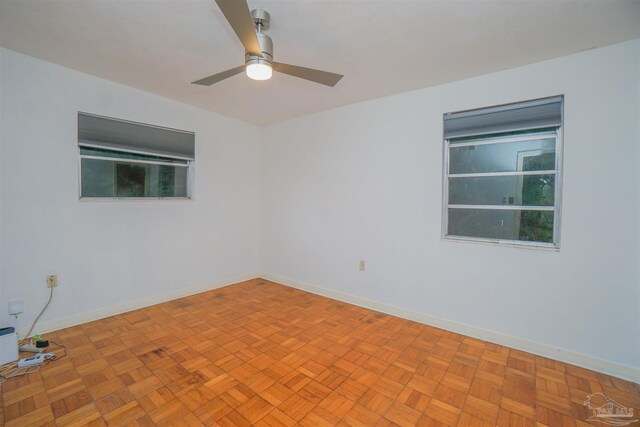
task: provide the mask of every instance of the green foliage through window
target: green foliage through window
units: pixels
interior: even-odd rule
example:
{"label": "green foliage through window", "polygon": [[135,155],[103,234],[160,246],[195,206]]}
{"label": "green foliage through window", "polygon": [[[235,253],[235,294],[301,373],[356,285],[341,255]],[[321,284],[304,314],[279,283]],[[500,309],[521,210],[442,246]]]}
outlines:
{"label": "green foliage through window", "polygon": [[556,156],[557,134],[555,130],[542,133],[538,130],[496,135],[461,138],[447,142],[448,157],[446,185],[447,207],[447,236],[521,242],[534,242],[554,245],[554,227],[556,212],[556,202],[557,165]]}
{"label": "green foliage through window", "polygon": [[188,198],[188,186],[189,162],[182,160],[109,150],[95,149],[89,149],[82,147],[81,152],[81,196],[99,198]]}

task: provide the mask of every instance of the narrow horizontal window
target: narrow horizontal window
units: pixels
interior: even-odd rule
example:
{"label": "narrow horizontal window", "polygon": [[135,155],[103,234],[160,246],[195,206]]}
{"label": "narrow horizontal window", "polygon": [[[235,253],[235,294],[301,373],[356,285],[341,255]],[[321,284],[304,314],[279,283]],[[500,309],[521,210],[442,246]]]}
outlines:
{"label": "narrow horizontal window", "polygon": [[129,153],[120,153],[123,157],[119,157],[116,151],[103,152],[95,150],[81,150],[82,197],[123,198],[188,198],[188,182],[189,162],[153,156],[133,155]]}
{"label": "narrow horizontal window", "polygon": [[79,125],[80,193],[80,198],[103,198],[124,199],[147,198],[190,198],[192,170],[195,157],[192,133],[136,123],[79,113],[78,120]]}

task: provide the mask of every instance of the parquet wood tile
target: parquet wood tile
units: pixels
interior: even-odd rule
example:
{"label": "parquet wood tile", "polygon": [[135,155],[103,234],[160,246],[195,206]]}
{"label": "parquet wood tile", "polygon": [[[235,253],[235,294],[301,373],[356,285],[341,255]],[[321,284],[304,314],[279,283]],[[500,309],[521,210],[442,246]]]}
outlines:
{"label": "parquet wood tile", "polygon": [[[0,384],[0,425],[13,426],[181,426],[474,426],[586,426],[590,411],[582,404],[589,394],[600,392],[640,414],[640,385],[571,365],[332,300],[263,280],[257,279],[46,334],[49,339],[67,346],[67,355],[26,376],[14,378]],[[50,350],[62,354],[54,345]]]}

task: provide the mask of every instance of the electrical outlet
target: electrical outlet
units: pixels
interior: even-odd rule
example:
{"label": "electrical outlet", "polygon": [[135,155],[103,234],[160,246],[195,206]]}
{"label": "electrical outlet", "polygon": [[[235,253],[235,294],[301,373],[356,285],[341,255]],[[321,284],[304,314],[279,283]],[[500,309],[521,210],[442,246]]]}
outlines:
{"label": "electrical outlet", "polygon": [[49,288],[53,288],[58,286],[58,279],[56,274],[52,275],[47,276],[47,287]]}
{"label": "electrical outlet", "polygon": [[365,264],[365,260],[360,260],[359,263],[359,271],[365,271],[366,266]]}

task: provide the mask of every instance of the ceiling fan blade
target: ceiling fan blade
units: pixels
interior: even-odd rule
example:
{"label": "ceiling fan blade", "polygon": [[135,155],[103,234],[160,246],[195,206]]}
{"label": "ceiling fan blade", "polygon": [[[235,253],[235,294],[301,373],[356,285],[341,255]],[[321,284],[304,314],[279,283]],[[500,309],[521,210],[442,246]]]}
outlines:
{"label": "ceiling fan blade", "polygon": [[339,82],[343,75],[323,71],[314,69],[308,68],[287,64],[274,62],[272,68],[276,71],[318,83],[333,87]]}
{"label": "ceiling fan blade", "polygon": [[242,65],[213,75],[212,75],[196,81],[192,82],[192,84],[196,84],[200,85],[209,86],[220,81],[240,73],[245,70],[245,65]]}
{"label": "ceiling fan blade", "polygon": [[259,43],[254,25],[246,0],[215,0],[225,17],[244,46],[246,51],[253,55],[262,56],[262,50]]}

